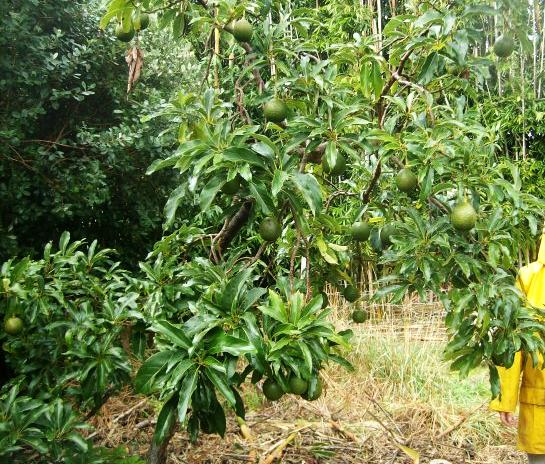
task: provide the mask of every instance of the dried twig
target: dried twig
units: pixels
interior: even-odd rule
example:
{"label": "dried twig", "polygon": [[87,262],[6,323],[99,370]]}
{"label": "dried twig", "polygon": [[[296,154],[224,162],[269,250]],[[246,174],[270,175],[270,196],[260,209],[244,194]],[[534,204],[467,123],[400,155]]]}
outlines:
{"label": "dried twig", "polygon": [[[271,464],[277,459],[281,459],[284,450],[296,437],[299,430],[292,432],[287,438],[280,441],[273,445],[259,462],[259,464]],[[303,427],[306,428],[307,426]]]}
{"label": "dried twig", "polygon": [[245,267],[247,268],[251,266],[259,259],[266,248],[268,244],[268,242],[263,242],[257,252],[246,265]]}
{"label": "dried twig", "polygon": [[438,435],[436,440],[440,440],[445,437],[449,435],[453,432],[459,428],[471,417],[485,406],[487,405],[487,403],[483,403],[464,416],[456,423],[454,425]]}

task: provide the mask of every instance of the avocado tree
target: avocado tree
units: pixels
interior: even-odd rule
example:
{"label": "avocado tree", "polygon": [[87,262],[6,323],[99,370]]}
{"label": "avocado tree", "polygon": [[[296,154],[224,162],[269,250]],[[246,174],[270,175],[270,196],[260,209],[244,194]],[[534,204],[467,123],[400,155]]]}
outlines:
{"label": "avocado tree", "polygon": [[[324,351],[324,336],[306,346],[301,328],[279,342],[290,359],[270,357],[270,343],[280,341],[268,331],[273,320],[286,332],[301,311],[321,319],[322,292],[325,280],[342,287],[348,301],[358,300],[350,262],[358,253],[377,260],[387,272],[379,295],[399,300],[408,292],[435,292],[445,305],[451,339],[446,352],[463,375],[482,363],[490,365],[493,393],[499,390],[495,365],[509,365],[516,350],[542,350],[541,326],[521,303],[512,281],[519,243],[526,243],[537,231],[539,200],[522,192],[516,167],[496,157],[495,128],[482,125],[475,88],[487,78],[489,65],[512,54],[513,34],[522,33],[512,24],[494,48],[497,58],[468,54],[482,38],[478,27],[483,16],[500,13],[507,17],[514,5],[502,4],[498,12],[485,5],[423,5],[388,20],[379,44],[374,36],[356,34],[352,41],[324,46],[313,40],[320,9],[301,4],[289,9],[258,2],[141,2],[112,1],[101,25],[113,21],[130,31],[132,18],[141,11],[157,14],[158,23],[179,32],[189,25],[211,47],[207,75],[215,84],[201,95],[186,95],[168,109],[178,122],[180,147],[171,157],[154,162],[149,172],[173,166],[180,172],[180,183],[166,205],[166,227],[181,227],[160,247],[196,290],[181,301],[178,311],[149,310],[144,315],[159,336],[159,352],[145,362],[137,377],[137,387],[144,393],[158,392],[165,401],[155,436],[157,443],[166,441],[176,421],[184,422],[189,407],[189,431],[222,432],[224,421],[214,391],[220,392],[241,415],[235,388],[251,372],[255,381],[266,374],[265,393],[275,398],[288,389],[292,375],[310,384],[310,396],[321,362],[333,356]],[[188,239],[188,225],[198,225],[201,242],[176,252],[170,243]],[[176,219],[178,205],[200,208],[191,222]],[[258,283],[248,306],[238,299],[250,281]],[[227,361],[244,356],[248,365],[240,375]],[[212,269],[223,277],[219,280],[199,279]],[[347,228],[356,219],[358,223],[351,242]],[[234,348],[226,341],[214,342],[229,332]],[[370,222],[373,226],[369,244],[364,229]],[[219,316],[220,307],[230,308],[230,316]],[[215,369],[203,361],[212,353]],[[191,360],[200,349],[200,361]],[[170,349],[183,349],[175,357]],[[267,286],[268,299],[261,299]]]}
{"label": "avocado tree", "polygon": [[[97,412],[107,399],[130,381],[131,367],[125,345],[130,342],[125,327],[136,319],[130,315],[137,307],[138,292],[132,291],[128,273],[112,260],[113,250],[98,249],[96,240],[85,249],[81,241],[70,242],[69,233],[63,233],[56,250],[51,243],[45,246],[41,259],[33,260],[27,257],[20,260],[11,259],[0,265],[0,312],[5,322],[0,336],[0,461],[5,462],[56,462],[76,463],[135,462],[139,460],[125,460],[125,453],[121,450],[113,451],[94,446],[85,439],[83,432],[90,427],[85,422]],[[133,347],[143,346],[135,329]],[[136,356],[140,351],[135,348],[133,352]]]}
{"label": "avocado tree", "polygon": [[[142,266],[147,277],[139,285],[143,311],[137,316],[155,335],[156,352],[142,364],[134,383],[140,393],[158,395],[162,403],[149,460],[161,463],[177,424],[186,426],[194,439],[198,433],[225,433],[225,407],[245,416],[239,388],[250,375],[254,384],[264,378],[263,391],[271,401],[292,390],[312,400],[321,392],[320,370],[329,360],[351,367],[336,351],[346,345],[349,334],[340,334],[326,321],[323,292],[326,281],[339,288],[350,303],[359,300],[356,262],[374,261],[382,273],[382,285],[375,297],[400,301],[407,293],[435,293],[444,305],[449,338],[445,355],[462,375],[483,364],[489,367],[493,395],[499,394],[496,365],[510,366],[516,351],[543,352],[544,326],[536,320],[533,309],[525,307],[513,283],[520,245],[530,243],[537,233],[544,203],[523,191],[516,165],[497,155],[497,126],[481,117],[478,93],[490,77],[490,67],[511,56],[515,43],[528,47],[520,14],[527,6],[512,0],[498,3],[448,2],[409,3],[379,18],[383,30],[376,32],[376,22],[356,24],[348,37],[342,29],[338,41],[329,42],[321,35],[323,12],[337,2],[300,2],[111,0],[100,26],[112,25],[122,41],[136,34],[137,46],[142,46],[135,18],[151,14],[151,27],[171,27],[174,35],[188,34],[206,65],[200,92],[181,95],[165,110],[178,134],[179,146],[170,157],[153,162],[148,174],[170,167],[179,172],[178,185],[165,205],[165,236]],[[504,28],[496,46],[481,26],[495,15]],[[359,311],[353,320],[366,320]]]}

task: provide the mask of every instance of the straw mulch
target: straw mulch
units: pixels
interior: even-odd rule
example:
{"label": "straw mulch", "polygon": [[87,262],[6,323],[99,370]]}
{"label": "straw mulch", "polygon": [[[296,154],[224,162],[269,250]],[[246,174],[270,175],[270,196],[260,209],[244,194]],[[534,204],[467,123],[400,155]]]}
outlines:
{"label": "straw mulch", "polygon": [[[233,417],[229,418],[226,437],[201,435],[197,443],[191,444],[186,433],[180,432],[175,435],[169,448],[169,464],[224,464],[250,462],[265,464],[276,462],[299,464],[316,464],[321,463],[344,464],[361,463],[375,464],[411,463],[415,462],[401,449],[403,445],[420,452],[420,463],[441,464],[469,464],[524,463],[524,457],[513,449],[513,433],[505,435],[505,446],[493,446],[477,443],[463,431],[466,423],[478,414],[487,414],[484,407],[450,419],[448,426],[440,424],[433,412],[420,405],[408,406],[393,413],[388,411],[370,395],[359,395],[357,399],[345,397],[330,384],[325,397],[311,403],[289,396],[274,404],[267,403],[261,408],[248,414],[246,418],[247,429],[239,426]],[[110,447],[124,446],[131,454],[145,456],[152,436],[156,411],[151,403],[126,392],[108,402],[94,421],[95,431],[93,435],[96,443]]]}
{"label": "straw mulch", "polygon": [[[229,417],[225,439],[212,435],[201,435],[196,444],[191,444],[186,433],[181,431],[175,434],[169,448],[169,464],[231,464],[249,462],[264,464],[279,462],[294,464],[403,464],[416,462],[407,454],[412,449],[420,453],[420,464],[521,464],[526,462],[524,456],[514,450],[515,431],[499,431],[492,440],[483,430],[492,422],[485,404],[470,404],[462,410],[439,408],[430,404],[399,398],[397,404],[381,400],[386,385],[364,376],[352,375],[340,369],[329,368],[321,374],[325,384],[325,394],[316,402],[307,402],[288,394],[277,403],[261,402],[263,397],[258,388],[250,384],[244,386],[243,396],[254,401],[242,428],[233,417]],[[130,454],[145,456],[151,441],[159,404],[136,396],[127,391],[109,400],[92,422],[95,428],[92,435],[96,443],[110,447],[124,446]],[[443,315],[436,305],[408,301],[401,305],[375,305],[370,308],[370,323],[365,325],[365,331],[377,337],[393,336],[408,343],[437,343],[446,339],[442,322]],[[350,309],[334,293],[331,297],[334,309],[332,319],[339,328],[349,327]]]}

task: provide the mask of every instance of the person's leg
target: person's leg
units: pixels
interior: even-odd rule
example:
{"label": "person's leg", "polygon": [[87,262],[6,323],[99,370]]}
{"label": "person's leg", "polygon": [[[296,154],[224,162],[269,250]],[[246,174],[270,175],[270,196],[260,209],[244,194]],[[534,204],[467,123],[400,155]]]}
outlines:
{"label": "person's leg", "polygon": [[545,464],[545,455],[543,454],[538,455],[534,454],[528,454],[528,456],[529,464]]}

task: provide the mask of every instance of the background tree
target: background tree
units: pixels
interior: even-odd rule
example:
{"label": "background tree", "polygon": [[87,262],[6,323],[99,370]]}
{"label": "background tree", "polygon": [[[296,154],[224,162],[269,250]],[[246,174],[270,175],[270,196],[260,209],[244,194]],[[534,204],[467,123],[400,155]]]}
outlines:
{"label": "background tree", "polygon": [[[148,58],[141,82],[129,99],[125,94],[127,74],[123,48],[111,35],[97,31],[99,2],[45,1],[37,8],[34,1],[10,1],[5,3],[7,15],[0,39],[4,52],[0,58],[0,71],[3,77],[0,83],[0,113],[2,148],[0,168],[0,229],[4,238],[0,246],[0,258],[5,259],[14,254],[39,253],[45,242],[55,239],[65,230],[71,230],[76,237],[95,236],[104,244],[116,248],[124,261],[134,265],[161,235],[161,211],[172,177],[167,173],[152,179],[144,175],[146,168],[157,155],[174,147],[175,135],[163,132],[166,127],[156,118],[143,123],[140,116],[154,112],[165,98],[170,99],[177,90],[173,83],[190,86],[186,73],[197,66],[187,48],[167,44],[163,35],[150,33],[147,39],[154,47]],[[175,55],[185,57],[179,65],[159,68],[156,63]]]}

